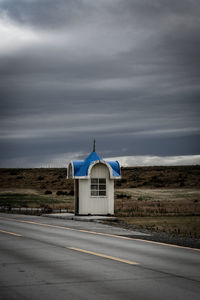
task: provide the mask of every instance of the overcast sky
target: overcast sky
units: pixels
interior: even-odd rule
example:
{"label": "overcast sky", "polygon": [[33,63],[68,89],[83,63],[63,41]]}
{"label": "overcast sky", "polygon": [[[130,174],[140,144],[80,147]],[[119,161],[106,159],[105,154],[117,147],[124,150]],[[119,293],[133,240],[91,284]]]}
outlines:
{"label": "overcast sky", "polygon": [[82,159],[91,151],[93,137],[97,142],[97,151],[102,157],[139,156],[142,165],[141,156],[150,157],[176,156],[189,157],[200,154],[200,117],[200,0],[72,0],[0,0],[0,140],[1,144],[0,167],[25,167],[62,165],[73,159]]}

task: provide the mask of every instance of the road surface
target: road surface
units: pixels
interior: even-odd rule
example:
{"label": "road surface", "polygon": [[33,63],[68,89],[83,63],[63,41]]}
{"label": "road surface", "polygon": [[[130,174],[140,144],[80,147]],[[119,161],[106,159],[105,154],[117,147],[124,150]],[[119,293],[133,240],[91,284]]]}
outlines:
{"label": "road surface", "polygon": [[124,230],[124,236],[116,235],[117,231],[121,234],[120,230],[99,224],[83,222],[58,220],[41,217],[5,214],[0,214],[0,299],[4,300],[9,299],[39,299],[57,300],[64,299],[91,299],[95,300],[102,299],[155,299],[170,299],[192,300],[199,299],[200,291],[200,249],[193,249],[130,238]]}

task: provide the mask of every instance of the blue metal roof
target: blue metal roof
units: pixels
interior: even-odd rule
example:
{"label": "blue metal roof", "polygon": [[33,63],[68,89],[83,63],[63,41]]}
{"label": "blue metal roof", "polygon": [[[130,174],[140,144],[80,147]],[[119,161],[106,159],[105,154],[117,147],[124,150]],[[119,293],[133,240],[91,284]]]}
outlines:
{"label": "blue metal roof", "polygon": [[107,162],[111,167],[113,172],[113,176],[116,177],[120,177],[121,175],[119,162],[117,161],[107,161]]}
{"label": "blue metal roof", "polygon": [[72,161],[73,169],[73,176],[74,178],[79,177],[87,177],[88,175],[88,170],[91,164],[97,161],[101,161],[104,163],[105,163],[109,164],[112,169],[112,177],[116,178],[119,177],[120,177],[120,166],[118,162],[116,161],[105,161],[94,151],[83,161]]}

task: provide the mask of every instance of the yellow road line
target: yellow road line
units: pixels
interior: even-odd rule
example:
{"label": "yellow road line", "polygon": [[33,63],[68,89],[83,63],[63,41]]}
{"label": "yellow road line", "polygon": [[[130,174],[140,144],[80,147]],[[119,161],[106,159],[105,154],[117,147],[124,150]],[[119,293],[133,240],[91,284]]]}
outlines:
{"label": "yellow road line", "polygon": [[78,248],[70,247],[65,247],[68,249],[76,251],[81,252],[88,254],[94,255],[100,257],[101,257],[112,260],[128,264],[133,265],[138,265],[139,263],[120,258],[107,255],[100,253],[90,251]]}
{"label": "yellow road line", "polygon": [[0,217],[0,219],[8,220],[11,221],[15,221],[20,223],[24,223],[43,226],[49,227],[62,229],[74,231],[87,233],[91,234],[107,236],[117,238],[117,237],[123,239],[133,240],[133,239],[128,237],[120,236],[117,235],[104,233],[92,231],[80,229],[70,228],[72,227],[67,227],[56,225],[52,225],[50,224],[37,222],[24,220],[20,220],[12,218],[10,218]]}
{"label": "yellow road line", "polygon": [[80,229],[78,229],[67,227],[56,225],[52,225],[50,224],[37,222],[24,220],[20,220],[12,218],[10,218],[0,217],[0,219],[8,220],[11,221],[15,221],[21,223],[25,223],[30,224],[43,226],[61,229],[73,231],[86,233],[98,235],[106,236],[110,237],[123,239],[127,240],[143,242],[147,243],[154,244],[171,247],[177,248],[181,248],[189,250],[200,251],[200,249],[196,248],[193,248],[182,246],[166,243],[159,242],[142,239],[136,238],[131,238],[129,237],[112,234],[105,233],[92,231]]}
{"label": "yellow road line", "polygon": [[15,233],[2,230],[0,230],[0,232],[7,234],[16,236],[20,237],[23,235]]}

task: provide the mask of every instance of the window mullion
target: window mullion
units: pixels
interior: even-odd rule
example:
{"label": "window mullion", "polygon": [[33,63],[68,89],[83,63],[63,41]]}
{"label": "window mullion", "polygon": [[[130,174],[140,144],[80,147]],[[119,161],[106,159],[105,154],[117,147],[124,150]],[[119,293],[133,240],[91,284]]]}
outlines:
{"label": "window mullion", "polygon": [[91,196],[102,197],[106,196],[107,192],[107,183],[106,178],[93,178],[91,179],[90,188],[90,192]]}

